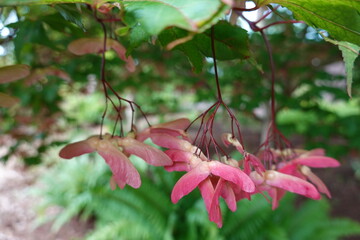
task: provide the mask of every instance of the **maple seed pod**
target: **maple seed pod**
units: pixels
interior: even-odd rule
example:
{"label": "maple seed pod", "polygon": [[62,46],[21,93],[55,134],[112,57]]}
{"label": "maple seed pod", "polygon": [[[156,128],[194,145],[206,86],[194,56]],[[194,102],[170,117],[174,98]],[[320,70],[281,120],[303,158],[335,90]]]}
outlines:
{"label": "maple seed pod", "polygon": [[23,78],[29,75],[30,73],[30,68],[28,65],[22,64],[16,64],[18,65],[13,65],[2,67],[0,67],[0,84],[12,82]]}

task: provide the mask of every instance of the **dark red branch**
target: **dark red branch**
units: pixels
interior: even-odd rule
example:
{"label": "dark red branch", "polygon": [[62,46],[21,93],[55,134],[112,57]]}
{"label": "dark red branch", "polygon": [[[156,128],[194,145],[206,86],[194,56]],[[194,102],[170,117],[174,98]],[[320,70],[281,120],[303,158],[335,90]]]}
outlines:
{"label": "dark red branch", "polygon": [[[106,28],[105,23],[108,19],[101,19],[97,16],[97,12],[98,11],[94,10],[94,17],[101,26],[104,35],[103,39],[103,50],[101,53],[102,58],[101,65],[100,79],[101,79],[105,97],[105,109],[102,115],[100,134],[101,138],[103,134],[103,129],[104,119],[106,115],[108,107],[108,101],[110,101],[118,115],[115,122],[114,131],[115,133],[116,126],[119,121],[120,123],[120,134],[122,137],[124,133],[123,130],[123,125],[121,113],[122,108],[121,101],[124,101],[129,104],[132,112],[131,121],[131,131],[135,130],[134,124],[135,118],[135,112],[134,105],[138,109],[145,119],[150,128],[151,125],[145,114],[142,110],[140,106],[133,101],[123,98],[117,93],[106,79],[106,71],[105,73],[106,65],[106,61],[105,54],[107,47],[107,32]],[[109,90],[115,95],[119,102],[117,106],[109,95]]]}
{"label": "dark red branch", "polygon": [[215,39],[214,27],[212,27],[211,30],[211,46],[213,59],[214,67],[215,76],[217,91],[217,96],[219,101],[222,102],[222,96],[219,82],[217,66],[216,55],[215,46],[215,42],[214,37]]}

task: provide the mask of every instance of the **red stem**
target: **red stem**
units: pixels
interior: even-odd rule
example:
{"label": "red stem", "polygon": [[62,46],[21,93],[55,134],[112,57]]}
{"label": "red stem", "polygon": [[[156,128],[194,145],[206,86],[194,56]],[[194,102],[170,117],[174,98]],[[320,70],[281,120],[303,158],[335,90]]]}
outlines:
{"label": "red stem", "polygon": [[211,42],[212,54],[214,65],[215,78],[216,82],[217,92],[218,101],[222,103],[223,102],[222,97],[219,81],[218,74],[216,58],[215,43],[214,37],[215,37],[214,31],[214,27],[212,27],[211,30]]}
{"label": "red stem", "polygon": [[[130,107],[132,112],[131,121],[131,131],[135,130],[134,129],[135,113],[134,105],[137,108],[145,119],[150,128],[151,125],[145,114],[142,110],[140,106],[133,101],[120,97],[118,93],[117,93],[106,79],[105,70],[106,60],[105,55],[107,44],[107,34],[106,27],[104,23],[107,20],[98,18],[96,9],[94,12],[94,16],[101,26],[103,31],[104,36],[102,56],[101,69],[100,76],[104,91],[105,97],[105,108],[104,112],[102,116],[100,134],[101,138],[103,134],[103,127],[104,119],[106,115],[108,107],[108,101],[110,101],[117,112],[118,116],[114,128],[116,128],[117,122],[120,121],[120,135],[123,135],[123,126],[121,114],[121,101],[124,101],[128,103]],[[119,107],[115,104],[109,95],[108,89],[118,98],[119,102]]]}
{"label": "red stem", "polygon": [[261,28],[260,27],[260,31],[261,31],[268,28],[269,27],[280,24],[284,24],[295,23],[306,23],[302,21],[292,20],[288,20],[286,21],[280,21],[269,24]]}
{"label": "red stem", "polygon": [[[215,36],[214,26],[211,29],[211,46],[213,58],[215,79],[216,83],[217,95],[217,101],[195,119],[190,124],[185,130],[186,131],[201,117],[201,122],[195,138],[193,144],[198,146],[199,148],[204,147],[206,151],[207,157],[210,158],[210,152],[209,148],[213,145],[216,153],[221,162],[222,156],[229,157],[226,152],[215,139],[213,131],[215,117],[220,107],[223,106],[228,113],[231,119],[231,131],[233,136],[236,136],[234,126],[235,125],[237,129],[237,134],[239,135],[242,146],[243,142],[240,130],[240,126],[235,116],[229,107],[225,103],[223,100],[221,90],[218,73],[216,57],[215,42]],[[212,110],[212,112],[209,117],[206,121],[205,119],[208,115]]]}
{"label": "red stem", "polygon": [[108,107],[108,99],[110,99],[108,95],[108,94],[105,82],[106,82],[105,77],[105,68],[106,62],[105,55],[106,47],[107,33],[105,25],[97,16],[97,12],[95,9],[94,14],[95,19],[100,23],[100,24],[102,28],[104,36],[103,45],[102,58],[101,65],[100,78],[103,86],[105,97],[105,108],[104,112],[102,116],[101,122],[100,133],[100,138],[102,138],[103,133],[103,129],[104,119],[106,115]]}
{"label": "red stem", "polygon": [[276,118],[275,98],[275,66],[272,53],[272,49],[269,41],[263,30],[260,31],[260,32],[264,40],[265,44],[269,57],[270,64],[271,70],[271,119],[272,123],[271,126],[273,130],[273,136],[275,136],[276,126],[276,122],[275,124]]}
{"label": "red stem", "polygon": [[258,8],[260,7],[256,6],[252,8],[247,8],[233,7],[232,10],[244,12],[249,11],[254,11],[260,9]]}

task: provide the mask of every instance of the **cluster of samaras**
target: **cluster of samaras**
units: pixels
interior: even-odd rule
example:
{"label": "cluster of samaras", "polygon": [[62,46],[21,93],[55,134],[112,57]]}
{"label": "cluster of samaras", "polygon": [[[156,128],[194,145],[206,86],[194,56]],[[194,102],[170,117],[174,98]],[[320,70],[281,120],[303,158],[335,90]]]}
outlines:
{"label": "cluster of samaras", "polygon": [[[184,130],[191,123],[186,119],[179,119],[174,121],[150,127],[142,132],[124,137],[112,136],[108,134],[101,136],[94,136],[82,141],[67,145],[60,152],[60,157],[68,159],[87,153],[96,152],[102,156],[111,169],[113,176],[110,182],[113,189],[118,185],[122,189],[127,184],[134,188],[139,188],[141,184],[140,175],[129,159],[129,155],[135,155],[141,158],[151,165],[162,166],[168,171],[182,171],[186,172],[174,186],[170,199],[175,203],[198,187],[204,200],[206,208],[209,214],[209,219],[221,227],[223,222],[218,198],[222,197],[231,211],[236,211],[238,201],[244,198],[250,199],[252,194],[267,192],[272,199],[272,206],[274,210],[277,206],[279,201],[287,191],[295,193],[314,199],[321,199],[320,191],[330,197],[330,193],[325,185],[310,169],[312,167],[316,168],[335,167],[339,166],[339,162],[332,158],[326,157],[322,149],[316,149],[311,151],[286,149],[280,150],[272,149],[261,152],[256,156],[245,151],[239,141],[230,134],[223,134],[222,140],[226,146],[232,145],[243,155],[243,159],[239,161],[225,157],[218,160],[209,159],[198,147],[194,146]],[[142,142],[150,137],[156,145],[169,149],[164,152]],[[270,154],[273,160],[271,164],[263,164],[264,160]]]}

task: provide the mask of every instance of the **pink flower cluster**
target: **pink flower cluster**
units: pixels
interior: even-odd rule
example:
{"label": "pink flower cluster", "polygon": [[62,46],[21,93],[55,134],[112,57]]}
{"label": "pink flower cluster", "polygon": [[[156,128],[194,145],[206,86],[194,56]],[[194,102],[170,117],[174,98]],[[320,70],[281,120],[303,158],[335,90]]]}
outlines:
{"label": "pink flower cluster", "polygon": [[[277,207],[280,200],[287,191],[302,195],[314,199],[321,199],[320,192],[330,197],[330,192],[322,181],[309,168],[316,168],[335,167],[339,166],[339,162],[332,158],[324,156],[324,151],[320,149],[315,149],[311,151],[286,149],[282,150],[271,149],[266,152],[262,152],[256,156],[245,151],[239,141],[230,134],[224,134],[222,139],[225,145],[234,147],[245,157],[240,161],[225,157],[218,160],[211,159],[203,153],[199,147],[194,146],[184,130],[191,123],[186,119],[179,119],[174,121],[153,126],[133,137],[115,137],[107,134],[101,138],[97,136],[91,137],[86,140],[67,145],[60,152],[60,156],[67,159],[87,153],[97,151],[105,160],[110,167],[113,174],[113,180],[121,189],[127,184],[134,188],[140,187],[141,182],[140,175],[127,157],[132,154],[144,159],[148,163],[155,166],[163,166],[168,171],[182,171],[186,172],[174,186],[171,196],[172,203],[176,203],[183,197],[198,187],[209,215],[209,220],[215,222],[221,228],[222,224],[222,218],[219,200],[221,196],[231,211],[236,211],[238,201],[244,198],[251,199],[251,195],[266,192],[271,197],[273,210]],[[156,145],[167,148],[165,153],[142,142],[147,138],[151,138]],[[272,162],[265,167],[263,163],[269,153],[272,157]]]}

